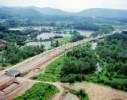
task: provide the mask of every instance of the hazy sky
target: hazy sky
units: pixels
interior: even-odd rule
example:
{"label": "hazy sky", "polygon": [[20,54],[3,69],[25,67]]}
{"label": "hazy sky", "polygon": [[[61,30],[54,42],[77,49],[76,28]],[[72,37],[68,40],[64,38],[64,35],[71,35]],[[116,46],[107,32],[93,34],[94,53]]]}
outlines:
{"label": "hazy sky", "polygon": [[0,6],[29,6],[44,7],[48,7],[57,8],[68,11],[74,11],[72,12],[79,11],[84,9],[93,8],[109,8],[122,9],[126,9],[127,11],[127,0],[0,0]]}

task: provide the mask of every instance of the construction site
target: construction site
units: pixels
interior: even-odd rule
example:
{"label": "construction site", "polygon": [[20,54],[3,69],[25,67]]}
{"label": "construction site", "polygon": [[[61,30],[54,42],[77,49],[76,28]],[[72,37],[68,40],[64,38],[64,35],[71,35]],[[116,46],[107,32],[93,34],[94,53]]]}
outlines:
{"label": "construction site", "polygon": [[[84,43],[86,43],[96,41],[100,39],[102,39],[109,35],[105,35],[105,36],[96,37],[96,38],[85,39],[77,42],[66,44],[60,47],[53,49],[47,51],[41,54],[37,55],[22,62],[18,64],[0,72],[0,100],[12,100],[16,97],[19,96],[27,90],[35,83],[38,81],[36,81],[30,80],[29,78],[35,75],[40,71],[45,70],[46,65],[52,62],[58,57],[63,54],[67,52],[66,51],[70,50],[75,47]],[[121,92],[122,91],[116,92],[112,92],[113,90],[110,89],[106,91],[109,93],[104,92],[103,95],[106,94],[110,95],[111,92],[114,93],[112,94],[111,95],[114,97],[113,95],[115,95],[117,99],[113,98],[107,99],[101,99],[105,97],[104,96],[100,96],[99,99],[94,95],[94,97],[92,93],[96,93],[98,95],[102,94],[94,91],[92,92],[90,92],[92,88],[93,87],[88,88],[89,86],[89,84],[88,83],[84,83],[87,85],[80,84],[82,85],[76,84],[75,84],[77,88],[79,88],[83,87],[87,89],[88,95],[90,94],[92,98],[90,100],[127,100],[127,93]],[[69,87],[75,88],[75,86],[69,86],[69,84],[65,84],[59,83],[59,86],[58,83],[50,83],[48,84],[52,84],[61,89],[59,90],[62,91],[59,95],[63,95],[63,87],[60,86]],[[57,99],[55,98],[54,100],[62,100],[58,97]],[[91,86],[96,86],[94,85],[93,85]],[[99,89],[99,88],[100,87],[96,88]]]}

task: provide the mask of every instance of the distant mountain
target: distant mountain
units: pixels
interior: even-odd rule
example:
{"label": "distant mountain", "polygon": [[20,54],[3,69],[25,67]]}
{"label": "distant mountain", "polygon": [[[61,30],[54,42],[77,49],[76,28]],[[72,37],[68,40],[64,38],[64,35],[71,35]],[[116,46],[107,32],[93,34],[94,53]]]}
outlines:
{"label": "distant mountain", "polygon": [[109,9],[95,8],[84,10],[80,12],[76,13],[72,13],[57,9],[53,8],[46,8],[30,7],[23,7],[25,8],[21,7],[0,7],[0,17],[3,16],[10,16],[8,17],[14,16],[21,17],[19,16],[28,17],[34,17],[36,16],[41,17],[45,15],[46,16],[50,16],[48,15],[53,16],[74,16],[89,17],[95,17],[110,18],[127,18],[127,10],[121,10]]}
{"label": "distant mountain", "polygon": [[49,8],[45,8],[29,7],[0,7],[0,19],[6,19],[9,23],[14,24],[18,23],[25,24],[29,23],[30,24],[34,23],[39,24],[43,23],[41,22],[50,21],[64,21],[66,18],[68,21],[68,17],[72,16],[70,15],[72,14],[58,9]]}
{"label": "distant mountain", "polygon": [[0,17],[3,17],[1,16],[6,17],[15,17],[13,16],[18,17],[20,18],[21,17],[38,17],[36,16],[40,17],[41,15],[39,12],[32,8],[27,7],[29,8],[15,7],[0,7]]}
{"label": "distant mountain", "polygon": [[95,18],[93,17],[99,18],[97,17],[104,18],[110,18],[123,19],[127,19],[127,10],[122,10],[110,9],[96,8],[92,8],[94,9],[90,9],[82,11],[77,14],[79,16],[88,17],[92,17]]}
{"label": "distant mountain", "polygon": [[72,13],[64,11],[58,9],[50,8],[46,8],[30,7],[0,7],[0,19],[6,19],[6,20],[11,22],[9,23],[16,24],[13,22],[25,24],[27,23],[31,24],[32,23],[37,23],[39,24],[45,21],[75,21],[73,22],[77,21],[88,20],[88,19],[96,21],[101,20],[101,22],[105,21],[106,23],[109,19],[111,23],[112,20],[116,20],[122,22],[127,22],[127,10],[121,10],[107,9],[103,9],[99,8],[95,9],[90,9],[84,10],[80,12],[76,13]]}
{"label": "distant mountain", "polygon": [[66,12],[65,11],[53,8],[33,8],[37,10],[36,11],[40,12],[42,15],[46,15],[55,16],[68,16],[72,15],[72,13]]}

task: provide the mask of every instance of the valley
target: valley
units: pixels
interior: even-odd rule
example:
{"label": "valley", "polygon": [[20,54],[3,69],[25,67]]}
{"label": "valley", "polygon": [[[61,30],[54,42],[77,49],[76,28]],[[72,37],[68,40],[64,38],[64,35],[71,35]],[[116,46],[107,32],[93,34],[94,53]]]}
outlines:
{"label": "valley", "polygon": [[0,100],[127,100],[127,34],[127,17],[126,10],[111,9],[101,8],[93,8],[85,10],[78,12],[68,12],[53,8],[26,7],[0,7]]}

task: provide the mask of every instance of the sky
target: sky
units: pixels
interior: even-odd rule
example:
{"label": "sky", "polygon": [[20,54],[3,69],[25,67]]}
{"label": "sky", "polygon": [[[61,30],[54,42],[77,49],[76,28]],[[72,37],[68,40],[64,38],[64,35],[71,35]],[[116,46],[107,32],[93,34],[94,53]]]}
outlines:
{"label": "sky", "polygon": [[45,7],[56,8],[67,11],[72,12],[77,12],[85,9],[92,8],[104,8],[119,9],[126,9],[127,11],[127,0],[0,0],[0,6],[16,6],[25,7],[32,6],[44,8]]}

